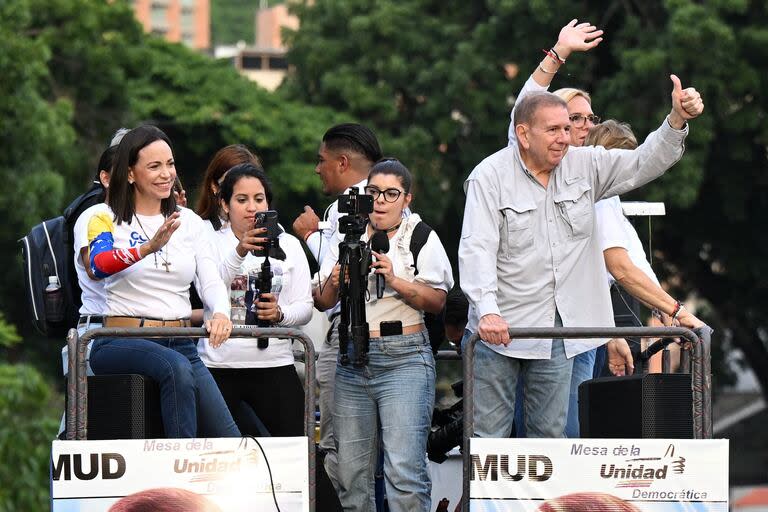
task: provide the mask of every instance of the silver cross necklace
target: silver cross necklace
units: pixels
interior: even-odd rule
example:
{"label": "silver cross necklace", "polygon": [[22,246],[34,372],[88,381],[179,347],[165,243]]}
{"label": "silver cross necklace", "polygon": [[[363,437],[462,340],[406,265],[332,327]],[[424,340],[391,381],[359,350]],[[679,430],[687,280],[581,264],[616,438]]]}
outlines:
{"label": "silver cross necklace", "polygon": [[[155,268],[159,268],[158,265],[158,253],[162,261],[161,265],[164,267],[166,272],[169,273],[170,269],[171,263],[168,258],[163,256],[163,248],[160,248],[159,250],[153,253],[154,259],[154,264]],[[140,228],[142,232],[145,236],[148,242],[151,239],[145,230],[139,218],[138,214],[136,214],[135,217]],[[164,222],[168,218],[164,217]],[[168,254],[167,249],[165,254]]]}

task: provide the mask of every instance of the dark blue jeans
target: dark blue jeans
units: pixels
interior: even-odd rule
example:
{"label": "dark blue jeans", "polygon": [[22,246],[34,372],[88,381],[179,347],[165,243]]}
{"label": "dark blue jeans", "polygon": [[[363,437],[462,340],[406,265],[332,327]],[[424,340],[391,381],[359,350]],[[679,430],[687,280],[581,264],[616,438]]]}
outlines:
{"label": "dark blue jeans", "polygon": [[210,372],[199,358],[195,340],[188,338],[169,338],[151,339],[129,338],[99,338],[94,342],[90,358],[91,366],[95,374],[142,374],[154,379],[160,386],[161,410],[166,436],[170,438],[215,437],[239,437],[240,433]]}

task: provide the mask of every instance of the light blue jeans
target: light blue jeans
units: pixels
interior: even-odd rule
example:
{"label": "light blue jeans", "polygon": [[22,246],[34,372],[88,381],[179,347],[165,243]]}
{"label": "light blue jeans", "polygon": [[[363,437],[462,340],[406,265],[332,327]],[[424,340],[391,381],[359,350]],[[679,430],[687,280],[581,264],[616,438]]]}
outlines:
{"label": "light blue jeans", "polygon": [[196,339],[186,338],[164,338],[152,339],[130,338],[99,338],[94,341],[90,361],[95,374],[141,374],[152,378],[159,384],[161,409],[166,438],[217,437],[239,437],[240,433],[213,377],[198,356]]}
{"label": "light blue jeans", "polygon": [[593,378],[593,374],[595,363],[597,349],[593,349],[577,355],[573,358],[573,367],[570,388],[567,421],[565,431],[565,437],[570,438],[580,438],[578,390],[580,384]]}
{"label": "light blue jeans", "polygon": [[[475,382],[474,413],[475,437],[504,438],[510,437],[515,412],[516,390],[518,378],[524,378],[524,408],[525,426],[527,437],[544,438],[562,438],[565,429],[573,360],[566,358],[563,340],[557,339],[552,342],[551,359],[520,359],[504,356],[492,350],[482,342],[476,343],[474,356]],[[472,333],[466,331],[462,343],[463,348]]]}
{"label": "light blue jeans", "polygon": [[[426,332],[422,333],[371,339],[367,366],[359,368],[350,365],[337,365],[335,385],[334,436],[338,455],[339,498],[345,511],[375,512],[374,478],[379,454],[379,430],[384,454],[385,487],[390,512],[429,512],[431,503],[431,484],[426,461],[426,442],[430,430],[435,391],[435,363]],[[351,346],[348,354],[353,358]]]}

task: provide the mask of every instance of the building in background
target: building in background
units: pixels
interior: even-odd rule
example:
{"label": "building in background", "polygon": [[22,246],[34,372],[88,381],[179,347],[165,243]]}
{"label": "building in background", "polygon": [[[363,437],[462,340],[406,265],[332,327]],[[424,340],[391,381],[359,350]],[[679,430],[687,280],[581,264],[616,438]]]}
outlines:
{"label": "building in background", "polygon": [[255,44],[250,46],[243,42],[235,46],[224,46],[215,48],[214,53],[215,58],[226,58],[231,59],[235,67],[245,76],[270,91],[275,90],[282,82],[288,70],[286,55],[287,50],[283,42],[281,33],[283,26],[294,30],[298,29],[299,23],[298,18],[290,14],[286,5],[282,4],[267,8],[267,2],[263,1],[255,16]]}
{"label": "building in background", "polygon": [[162,37],[171,42],[180,42],[191,48],[203,51],[210,49],[210,0],[132,0],[136,18],[142,25],[145,31]]}

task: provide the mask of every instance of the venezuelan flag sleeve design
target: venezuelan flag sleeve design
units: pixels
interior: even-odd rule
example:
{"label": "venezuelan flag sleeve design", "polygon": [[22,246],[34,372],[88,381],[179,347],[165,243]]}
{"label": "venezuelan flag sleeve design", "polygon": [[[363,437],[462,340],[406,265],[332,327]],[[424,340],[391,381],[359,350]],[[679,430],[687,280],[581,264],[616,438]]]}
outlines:
{"label": "venezuelan flag sleeve design", "polygon": [[95,214],[88,222],[89,257],[90,265],[94,275],[99,278],[104,278],[126,269],[141,259],[139,246],[127,249],[114,248],[114,226],[111,213],[102,212]]}

